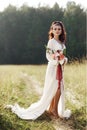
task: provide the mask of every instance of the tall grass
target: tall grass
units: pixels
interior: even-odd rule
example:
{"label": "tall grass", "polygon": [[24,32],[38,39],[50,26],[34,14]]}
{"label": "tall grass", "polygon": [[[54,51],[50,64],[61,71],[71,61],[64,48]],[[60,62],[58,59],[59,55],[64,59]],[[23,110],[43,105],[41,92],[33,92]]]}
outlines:
{"label": "tall grass", "polygon": [[[45,130],[55,130],[55,129],[52,125],[53,122],[45,113],[35,121],[27,121],[19,119],[16,115],[11,113],[10,110],[4,109],[4,106],[7,104],[13,104],[16,102],[18,102],[21,106],[26,107],[27,107],[32,103],[38,100],[39,98],[38,94],[35,91],[31,81],[29,79],[29,84],[27,84],[22,76],[22,73],[31,76],[36,80],[39,82],[41,87],[44,87],[45,74],[47,65],[1,65],[0,68],[0,130]],[[86,128],[86,63],[80,63],[80,65],[77,61],[77,63],[68,64],[65,66],[64,73],[65,94],[65,97],[66,107],[70,108],[72,111],[72,115],[70,119],[68,120],[62,120],[62,122],[64,122],[68,124],[72,127],[73,130],[85,130]]]}
{"label": "tall grass", "polygon": [[[7,65],[9,66],[0,66],[0,130],[42,130],[40,129],[47,130],[55,130],[50,121],[50,118],[45,114],[42,115],[38,120],[34,121],[28,121],[19,119],[16,115],[11,113],[10,110],[8,110],[4,108],[6,104],[14,104],[16,102],[20,104],[20,106],[27,107],[32,103],[38,100],[38,95],[35,91],[33,86],[32,85],[31,80],[27,86],[22,76],[22,73],[26,73],[32,75],[34,75],[35,68],[37,69],[38,65],[37,67],[35,66],[30,65],[28,66],[13,66]],[[33,69],[34,67],[34,71]]]}

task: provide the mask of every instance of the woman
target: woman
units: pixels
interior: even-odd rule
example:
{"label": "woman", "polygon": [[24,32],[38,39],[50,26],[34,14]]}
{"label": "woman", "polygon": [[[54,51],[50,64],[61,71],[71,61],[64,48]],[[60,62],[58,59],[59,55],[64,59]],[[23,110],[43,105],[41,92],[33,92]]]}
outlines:
{"label": "woman", "polygon": [[[66,49],[65,44],[66,38],[66,34],[64,26],[62,22],[60,21],[54,21],[51,26],[49,32],[49,39],[47,47],[47,51],[46,56],[49,62],[48,65],[50,69],[49,68],[50,72],[48,73],[51,73],[53,67],[54,71],[54,75],[52,72],[52,77],[49,78],[49,80],[55,76],[54,79],[53,84],[54,82],[56,87],[57,85],[57,89],[56,93],[52,99],[49,107],[47,112],[52,115],[56,118],[60,117],[62,118],[64,117],[69,118],[71,114],[71,111],[70,110],[66,110],[65,112],[64,108],[65,110],[64,106],[65,108],[64,101],[64,89],[63,78],[63,74],[64,64],[67,63],[67,58],[63,55],[62,54],[62,58],[60,61],[60,56],[58,59],[58,55],[57,51],[61,50],[62,52]],[[54,51],[54,53],[50,52],[50,50]],[[48,79],[47,77],[46,79]],[[51,85],[52,87],[52,84]]]}
{"label": "woman", "polygon": [[35,103],[31,104],[27,109],[21,108],[18,104],[14,105],[7,105],[7,108],[11,108],[12,112],[22,119],[29,120],[34,120],[36,119],[47,110],[51,114],[55,117],[59,117],[64,118],[64,117],[69,118],[71,114],[71,111],[69,110],[64,111],[64,93],[63,76],[63,67],[66,62],[67,62],[67,58],[63,55],[63,50],[65,49],[65,45],[64,44],[66,39],[66,35],[64,27],[62,23],[63,22],[58,21],[54,21],[51,26],[49,32],[49,40],[47,45],[46,56],[48,63],[45,79],[43,94],[40,100]]}

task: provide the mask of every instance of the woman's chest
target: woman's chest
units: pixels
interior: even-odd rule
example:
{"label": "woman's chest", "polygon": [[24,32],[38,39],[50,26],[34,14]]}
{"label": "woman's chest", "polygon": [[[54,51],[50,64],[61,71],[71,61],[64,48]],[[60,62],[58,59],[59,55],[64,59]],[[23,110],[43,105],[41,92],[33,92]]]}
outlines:
{"label": "woman's chest", "polygon": [[63,45],[59,43],[55,42],[53,45],[53,50],[56,50],[54,51],[59,50],[63,50]]}

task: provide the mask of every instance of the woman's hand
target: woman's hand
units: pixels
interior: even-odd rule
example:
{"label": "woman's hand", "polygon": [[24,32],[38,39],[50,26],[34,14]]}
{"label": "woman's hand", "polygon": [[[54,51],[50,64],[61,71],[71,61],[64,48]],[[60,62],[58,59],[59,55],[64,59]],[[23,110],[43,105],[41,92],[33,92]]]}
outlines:
{"label": "woman's hand", "polygon": [[51,55],[52,59],[56,60],[54,59],[56,59],[55,54],[53,54]]}

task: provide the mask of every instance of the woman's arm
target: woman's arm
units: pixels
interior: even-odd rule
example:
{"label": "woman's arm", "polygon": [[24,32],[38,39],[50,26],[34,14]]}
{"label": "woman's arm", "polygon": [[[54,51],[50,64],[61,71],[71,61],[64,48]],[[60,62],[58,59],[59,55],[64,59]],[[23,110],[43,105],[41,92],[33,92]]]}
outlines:
{"label": "woman's arm", "polygon": [[[54,56],[56,55],[52,53],[50,53],[46,51],[46,57],[49,62],[50,62],[54,65],[56,65],[58,63],[58,59]],[[53,50],[53,45],[52,40],[49,40],[47,45],[47,49],[48,48],[51,50]]]}

